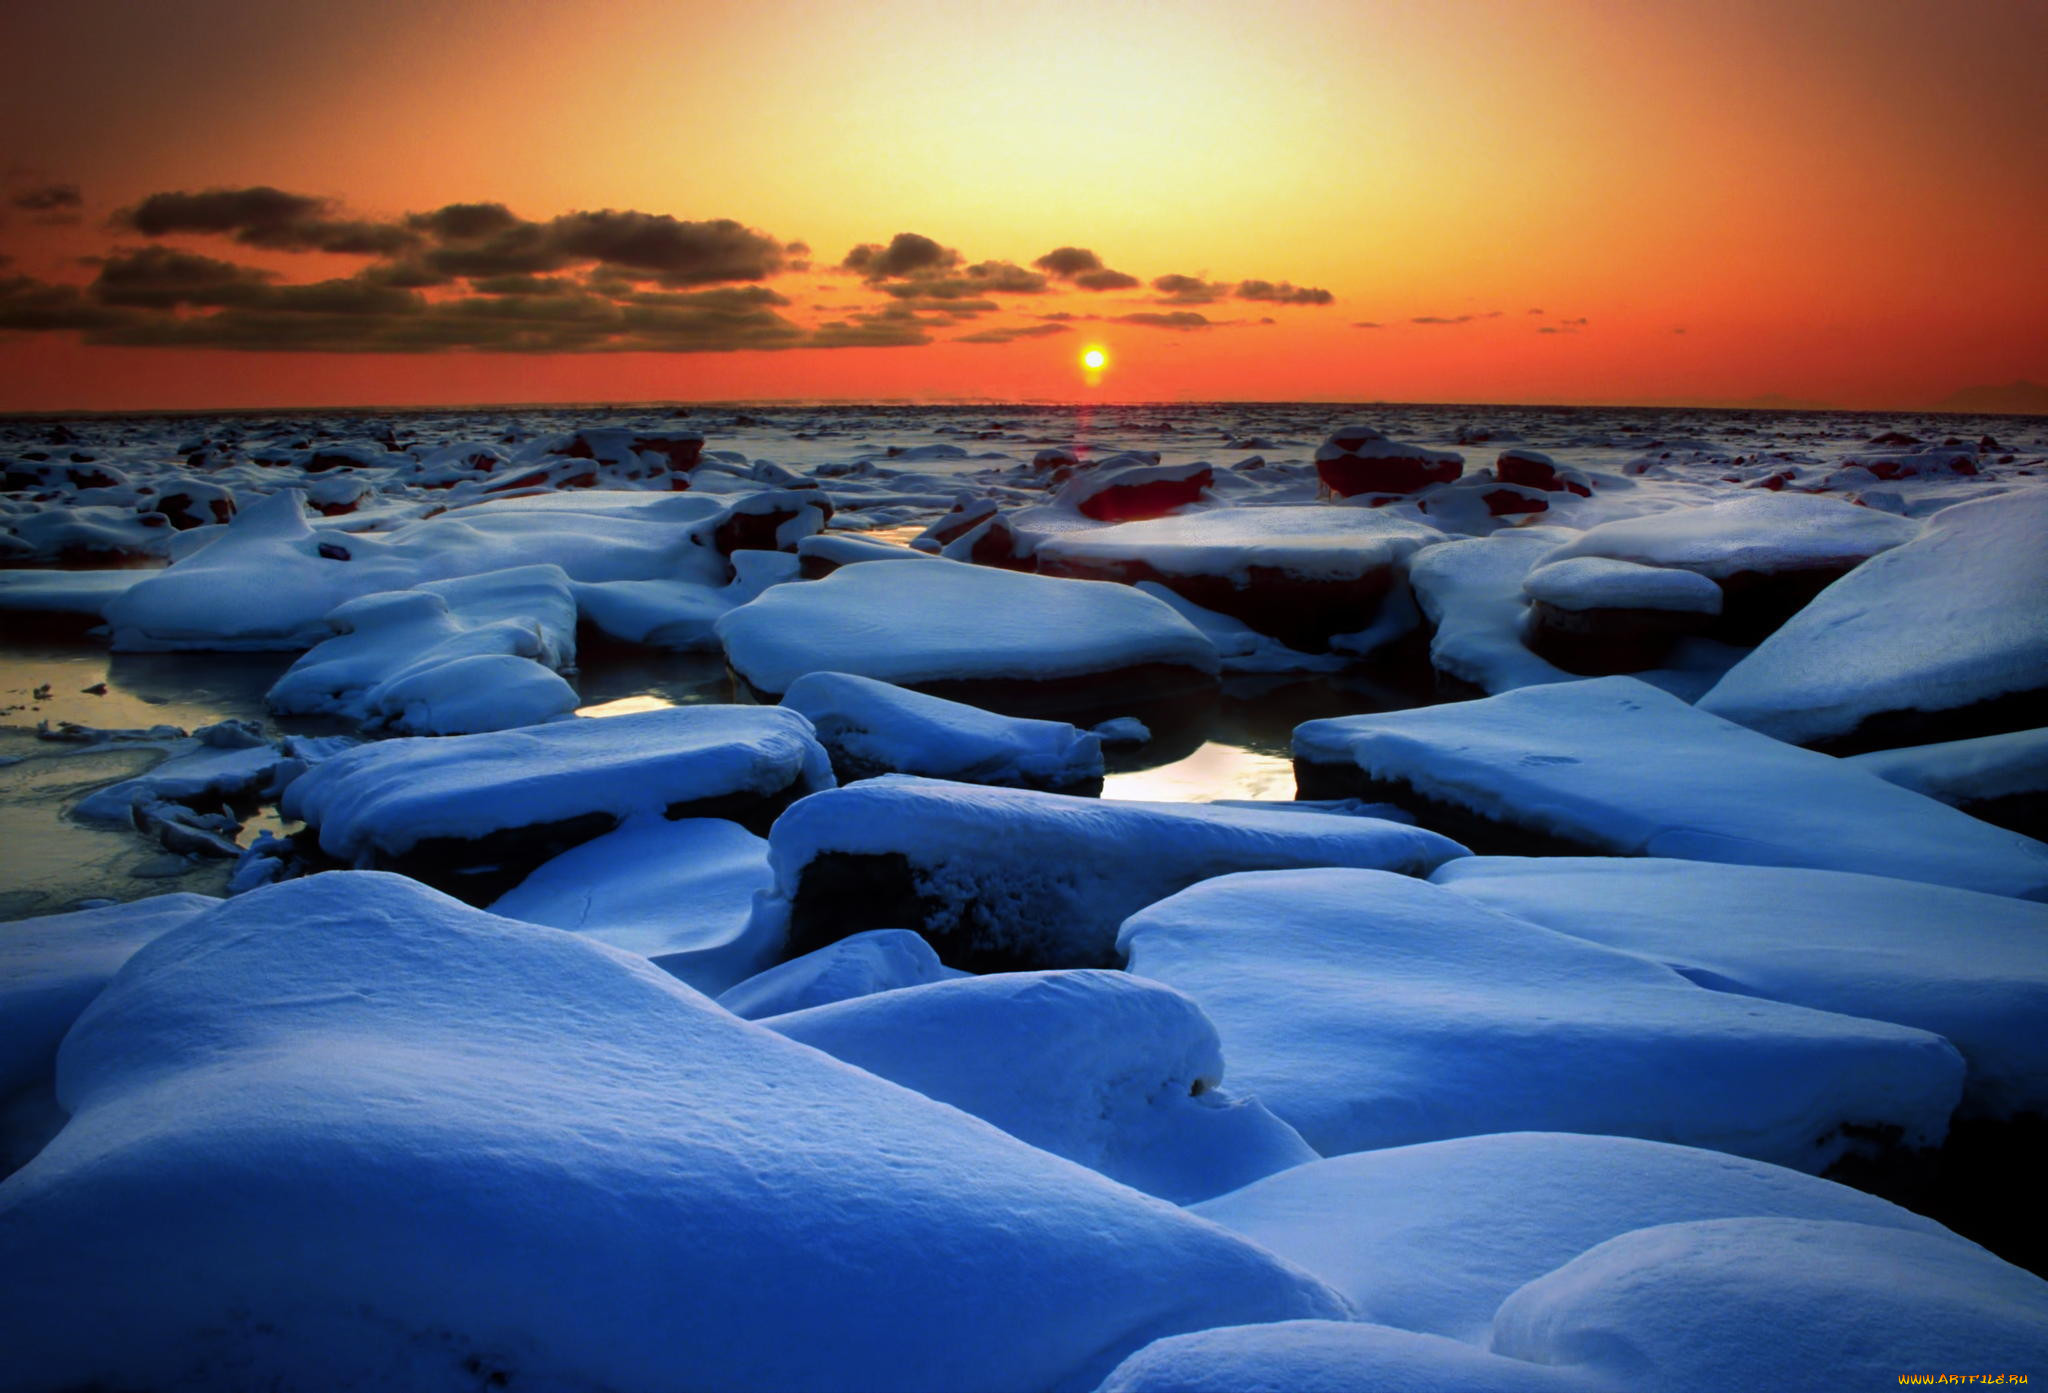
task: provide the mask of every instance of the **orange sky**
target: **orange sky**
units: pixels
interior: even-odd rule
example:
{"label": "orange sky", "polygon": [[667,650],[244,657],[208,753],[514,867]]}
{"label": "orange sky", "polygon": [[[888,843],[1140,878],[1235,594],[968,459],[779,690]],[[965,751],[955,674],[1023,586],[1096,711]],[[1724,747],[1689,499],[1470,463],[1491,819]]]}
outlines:
{"label": "orange sky", "polygon": [[[18,296],[97,275],[79,259],[152,244],[108,219],[154,193],[266,186],[332,200],[329,216],[386,223],[455,202],[495,202],[536,223],[578,210],[629,209],[698,223],[723,218],[809,248],[810,269],[770,276],[780,343],[901,300],[838,266],[850,247],[914,231],[974,261],[1031,262],[1058,246],[1089,248],[1138,288],[988,295],[998,308],[940,321],[928,308],[905,346],[685,352],[348,353],[105,346],[18,315],[0,339],[0,410],[704,398],[1312,398],[1495,401],[1717,401],[1774,393],[1871,408],[1918,406],[1972,384],[2048,378],[2048,83],[2048,6],[2029,3],[1570,3],[887,3],[253,3],[201,0],[169,7],[76,0],[8,8],[16,58],[0,99],[8,199],[75,184],[79,207],[9,208],[0,241]],[[270,272],[273,285],[355,276],[371,258],[250,248],[222,235],[174,232],[156,245]],[[1328,289],[1335,303],[1162,305],[1148,283],[1164,274]],[[1065,330],[996,345],[949,342],[963,334],[1044,325],[1046,314],[1080,315]],[[1086,342],[1107,346],[1112,369],[1089,390],[1074,361]],[[1179,309],[1213,321],[1190,330],[1112,321]],[[425,292],[425,305],[474,295],[460,280]]]}

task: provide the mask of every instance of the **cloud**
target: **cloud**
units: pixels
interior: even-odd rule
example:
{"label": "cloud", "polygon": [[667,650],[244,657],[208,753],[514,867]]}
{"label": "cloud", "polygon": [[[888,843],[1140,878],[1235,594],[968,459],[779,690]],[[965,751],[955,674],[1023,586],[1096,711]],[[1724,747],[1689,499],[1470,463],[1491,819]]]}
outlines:
{"label": "cloud", "polygon": [[1383,323],[1370,321],[1355,321],[1351,327],[1362,329],[1379,329],[1384,327]]}
{"label": "cloud", "polygon": [[159,192],[115,216],[115,225],[152,237],[184,233],[227,235],[244,244],[273,250],[310,251],[387,256],[410,250],[419,244],[420,235],[405,224],[334,218],[332,200],[282,191],[266,185],[239,189],[216,189],[199,192]]}
{"label": "cloud", "polygon": [[67,182],[42,181],[19,189],[8,195],[7,203],[14,208],[33,214],[31,221],[45,225],[71,225],[79,222],[83,199],[79,185]]}
{"label": "cloud", "polygon": [[1139,278],[1106,267],[1097,253],[1090,249],[1071,246],[1062,246],[1035,259],[1031,265],[1051,276],[1068,281],[1080,288],[1098,292],[1134,288],[1141,284]]}
{"label": "cloud", "polygon": [[524,273],[472,278],[470,283],[472,291],[487,295],[564,295],[582,292],[585,288],[576,281],[565,277],[542,277]]}
{"label": "cloud", "polygon": [[1032,294],[1046,292],[1048,284],[1044,276],[1008,262],[984,261],[950,274],[919,275],[877,286],[885,293],[901,299],[940,299],[957,300],[978,299],[991,294]]}
{"label": "cloud", "polygon": [[1573,333],[1586,326],[1590,321],[1584,317],[1559,320],[1556,324],[1540,326],[1536,332],[1548,334],[1556,334]]}
{"label": "cloud", "polygon": [[1248,279],[1238,283],[1235,292],[1237,299],[1299,305],[1326,305],[1334,302],[1335,296],[1326,289],[1294,286],[1284,281],[1276,283],[1264,280]]}
{"label": "cloud", "polygon": [[520,225],[524,222],[501,203],[459,203],[446,205],[432,212],[411,214],[405,220],[408,226],[443,241],[474,240],[493,236]]}
{"label": "cloud", "polygon": [[665,214],[609,210],[577,212],[555,218],[547,230],[552,244],[571,260],[590,260],[626,272],[639,271],[669,287],[764,279],[784,269],[784,247],[775,239],[730,219],[688,223]]}
{"label": "cloud", "polygon": [[1115,317],[1112,322],[1164,329],[1181,330],[1204,329],[1213,327],[1212,322],[1203,314],[1191,311],[1162,312],[1139,312]]}
{"label": "cloud", "polygon": [[1502,311],[1494,311],[1481,314],[1469,313],[1451,317],[1431,316],[1414,317],[1408,322],[1418,325],[1458,325],[1501,317]]}
{"label": "cloud", "polygon": [[261,298],[275,274],[161,246],[153,246],[129,252],[118,252],[99,261],[99,273],[90,288],[90,295],[103,305],[166,309],[184,305],[220,307]]}
{"label": "cloud", "polygon": [[1041,323],[1023,326],[994,327],[974,333],[954,337],[951,342],[969,344],[1002,344],[1021,339],[1028,339],[1073,332],[1065,323]]}
{"label": "cloud", "polygon": [[959,252],[944,247],[932,239],[919,234],[904,232],[896,234],[886,246],[870,243],[860,244],[851,249],[840,264],[845,269],[855,271],[870,280],[881,280],[940,270],[958,265],[961,260]]}
{"label": "cloud", "polygon": [[1168,274],[1153,278],[1150,287],[1164,298],[1162,302],[1187,305],[1212,303],[1228,294],[1230,289],[1227,284],[1209,283],[1197,277],[1178,274]]}
{"label": "cloud", "polygon": [[99,329],[129,321],[138,311],[105,306],[87,299],[80,287],[46,283],[26,276],[0,277],[0,331],[37,332]]}

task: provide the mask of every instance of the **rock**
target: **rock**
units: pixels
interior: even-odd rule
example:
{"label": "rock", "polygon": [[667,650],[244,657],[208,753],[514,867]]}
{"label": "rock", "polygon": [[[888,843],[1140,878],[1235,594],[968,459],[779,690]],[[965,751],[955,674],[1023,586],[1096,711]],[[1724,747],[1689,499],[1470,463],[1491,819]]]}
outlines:
{"label": "rock", "polygon": [[1455,452],[1433,450],[1390,440],[1370,427],[1354,424],[1331,434],[1316,452],[1315,461],[1319,478],[1339,497],[1379,494],[1392,495],[1413,494],[1432,484],[1447,483],[1462,474],[1463,457]]}

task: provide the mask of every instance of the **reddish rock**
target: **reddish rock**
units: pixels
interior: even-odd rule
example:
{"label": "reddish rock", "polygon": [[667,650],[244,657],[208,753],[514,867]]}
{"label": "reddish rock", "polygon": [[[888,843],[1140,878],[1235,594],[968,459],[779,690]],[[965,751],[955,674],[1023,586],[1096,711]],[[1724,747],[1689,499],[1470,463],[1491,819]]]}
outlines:
{"label": "reddish rock", "polygon": [[1206,462],[1172,466],[1141,466],[1093,471],[1066,484],[1055,501],[1074,508],[1083,515],[1104,522],[1136,521],[1162,517],[1198,501],[1213,482],[1213,470]]}
{"label": "reddish rock", "polygon": [[1408,495],[1434,484],[1448,483],[1463,473],[1463,457],[1454,452],[1438,451],[1390,440],[1368,426],[1348,426],[1332,434],[1316,452],[1316,466],[1319,478],[1334,494],[1344,497],[1373,494]]}

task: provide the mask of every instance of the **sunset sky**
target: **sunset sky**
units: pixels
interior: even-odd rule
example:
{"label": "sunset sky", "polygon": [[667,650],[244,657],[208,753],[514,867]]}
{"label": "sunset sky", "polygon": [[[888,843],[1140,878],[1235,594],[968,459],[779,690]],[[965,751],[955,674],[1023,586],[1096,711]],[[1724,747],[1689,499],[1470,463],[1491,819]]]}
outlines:
{"label": "sunset sky", "polygon": [[[1727,402],[1770,394],[1864,408],[1912,408],[1976,384],[2048,379],[2048,5],[2034,0],[1821,0],[1096,3],[357,0],[1,3],[13,58],[0,91],[0,410],[795,398]],[[1093,344],[1110,358],[1092,385],[1077,360]]]}

